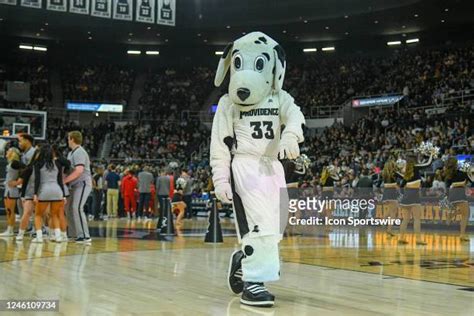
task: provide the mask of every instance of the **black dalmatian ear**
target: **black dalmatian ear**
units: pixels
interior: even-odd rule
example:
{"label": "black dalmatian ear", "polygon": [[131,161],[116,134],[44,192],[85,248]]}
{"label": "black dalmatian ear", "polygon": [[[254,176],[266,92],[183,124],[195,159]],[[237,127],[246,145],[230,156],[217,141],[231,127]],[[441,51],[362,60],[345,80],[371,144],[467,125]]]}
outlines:
{"label": "black dalmatian ear", "polygon": [[285,74],[286,66],[286,57],[285,53],[283,49],[280,45],[276,45],[273,50],[274,50],[275,63],[273,73],[274,76],[273,85],[274,90],[278,92],[282,89]]}
{"label": "black dalmatian ear", "polygon": [[225,48],[219,62],[214,82],[215,86],[218,87],[221,85],[225,78],[231,62],[231,52],[233,45],[233,43],[229,43]]}

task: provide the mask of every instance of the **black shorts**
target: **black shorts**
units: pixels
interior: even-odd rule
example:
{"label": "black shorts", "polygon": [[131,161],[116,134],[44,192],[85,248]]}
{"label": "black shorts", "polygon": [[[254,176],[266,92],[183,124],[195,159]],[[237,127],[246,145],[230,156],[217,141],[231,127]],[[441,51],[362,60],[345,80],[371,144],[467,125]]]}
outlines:
{"label": "black shorts", "polygon": [[399,194],[397,189],[395,188],[385,188],[383,191],[383,196],[382,201],[394,201],[398,200]]}
{"label": "black shorts", "polygon": [[405,189],[403,193],[402,200],[401,198],[400,205],[408,205],[421,204],[420,197],[420,190],[418,189]]}
{"label": "black shorts", "polygon": [[463,202],[468,200],[466,195],[466,191],[464,187],[460,187],[456,188],[451,188],[449,189],[448,198],[449,202],[453,203],[454,202]]}

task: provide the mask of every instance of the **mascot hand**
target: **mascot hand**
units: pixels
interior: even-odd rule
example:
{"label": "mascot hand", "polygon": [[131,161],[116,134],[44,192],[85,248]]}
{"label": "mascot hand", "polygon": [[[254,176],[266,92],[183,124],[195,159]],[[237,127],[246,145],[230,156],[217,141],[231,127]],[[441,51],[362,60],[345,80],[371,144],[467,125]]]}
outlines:
{"label": "mascot hand", "polygon": [[300,151],[298,143],[297,138],[295,135],[291,134],[284,134],[281,139],[280,141],[279,152],[279,158],[284,160],[285,156],[288,159],[295,159],[300,155]]}
{"label": "mascot hand", "polygon": [[233,196],[231,186],[229,183],[221,183],[221,184],[215,186],[215,192],[217,199],[224,203],[228,203],[228,204],[232,203],[232,198]]}

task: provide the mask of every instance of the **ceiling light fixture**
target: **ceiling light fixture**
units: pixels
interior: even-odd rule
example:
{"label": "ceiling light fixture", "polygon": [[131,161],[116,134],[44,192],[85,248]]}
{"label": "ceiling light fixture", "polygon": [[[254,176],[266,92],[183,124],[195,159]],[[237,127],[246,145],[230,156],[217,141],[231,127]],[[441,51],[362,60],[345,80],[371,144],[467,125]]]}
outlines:
{"label": "ceiling light fixture", "polygon": [[401,41],[389,41],[391,42],[387,42],[388,47],[389,46],[400,45],[401,43]]}
{"label": "ceiling light fixture", "polygon": [[322,51],[334,51],[335,49],[335,47],[324,47],[323,46]]}
{"label": "ceiling light fixture", "polygon": [[33,50],[33,46],[24,44],[20,44],[19,47],[20,49],[29,50]]}
{"label": "ceiling light fixture", "polygon": [[43,52],[47,51],[47,48],[42,46],[35,46],[34,45],[33,50],[37,51],[41,51]]}
{"label": "ceiling light fixture", "polygon": [[129,55],[140,55],[141,53],[141,51],[139,50],[128,50],[127,53]]}
{"label": "ceiling light fixture", "polygon": [[418,43],[419,41],[419,39],[417,38],[412,38],[414,39],[410,39],[406,40],[406,43],[409,44],[414,43]]}

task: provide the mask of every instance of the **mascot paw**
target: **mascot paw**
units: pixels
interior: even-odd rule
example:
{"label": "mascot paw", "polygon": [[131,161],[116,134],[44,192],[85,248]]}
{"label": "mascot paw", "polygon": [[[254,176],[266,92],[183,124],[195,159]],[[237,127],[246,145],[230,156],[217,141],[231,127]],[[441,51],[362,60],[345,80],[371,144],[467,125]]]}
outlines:
{"label": "mascot paw", "polygon": [[229,183],[223,183],[215,186],[215,192],[217,199],[224,203],[228,203],[228,204],[232,203],[232,198],[233,196],[231,186]]}
{"label": "mascot paw", "polygon": [[279,158],[282,159],[296,159],[300,154],[299,146],[298,144],[297,137],[291,134],[287,134],[282,136],[282,138],[280,142],[279,153]]}

